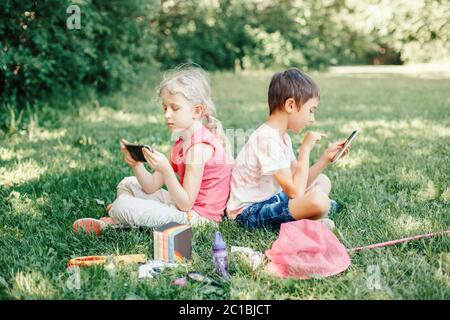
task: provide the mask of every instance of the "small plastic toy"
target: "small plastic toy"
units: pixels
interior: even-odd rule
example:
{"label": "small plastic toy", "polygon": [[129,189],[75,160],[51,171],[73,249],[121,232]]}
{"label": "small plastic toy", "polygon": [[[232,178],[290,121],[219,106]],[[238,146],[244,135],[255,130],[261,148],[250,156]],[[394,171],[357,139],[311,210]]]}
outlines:
{"label": "small plastic toy", "polygon": [[212,249],[213,253],[213,260],[215,267],[216,271],[225,279],[229,279],[228,266],[228,257],[227,248],[226,244],[221,235],[220,231],[216,231]]}
{"label": "small plastic toy", "polygon": [[[89,267],[95,265],[102,265],[106,264],[108,260],[108,256],[86,256],[82,257],[79,257],[71,259],[68,264],[68,268],[71,267]],[[121,255],[113,257],[114,264],[119,265],[121,264],[126,265],[142,263],[146,263],[147,259],[145,254],[132,254],[130,255]]]}

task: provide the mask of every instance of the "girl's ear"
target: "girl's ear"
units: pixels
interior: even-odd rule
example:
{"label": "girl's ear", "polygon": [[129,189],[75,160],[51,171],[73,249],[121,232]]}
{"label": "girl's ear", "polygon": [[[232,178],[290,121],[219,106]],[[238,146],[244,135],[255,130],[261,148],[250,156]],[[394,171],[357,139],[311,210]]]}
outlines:
{"label": "girl's ear", "polygon": [[290,113],[294,111],[295,105],[295,100],[293,98],[289,98],[285,101],[284,106],[284,108],[287,113]]}
{"label": "girl's ear", "polygon": [[194,108],[194,115],[199,118],[202,116],[204,110],[204,106],[200,104],[199,105],[195,105]]}

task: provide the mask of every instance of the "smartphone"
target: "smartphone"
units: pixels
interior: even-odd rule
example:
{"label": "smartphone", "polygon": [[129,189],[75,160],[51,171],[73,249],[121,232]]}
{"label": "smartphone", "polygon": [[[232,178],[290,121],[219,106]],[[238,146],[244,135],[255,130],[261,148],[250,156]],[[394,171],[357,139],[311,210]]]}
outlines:
{"label": "smartphone", "polygon": [[142,149],[145,148],[146,148],[152,152],[153,152],[153,150],[150,146],[142,144],[124,143],[125,148],[126,148],[132,157],[135,161],[146,162]]}
{"label": "smartphone", "polygon": [[355,138],[356,138],[360,131],[359,129],[355,130],[354,130],[348,138],[345,143],[341,150],[339,151],[333,159],[333,163],[339,160],[340,158],[350,145]]}

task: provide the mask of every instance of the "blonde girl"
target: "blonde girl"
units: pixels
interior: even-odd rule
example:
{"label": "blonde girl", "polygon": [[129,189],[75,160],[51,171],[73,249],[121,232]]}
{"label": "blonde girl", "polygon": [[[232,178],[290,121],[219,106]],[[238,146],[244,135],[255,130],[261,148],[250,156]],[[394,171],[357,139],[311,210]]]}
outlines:
{"label": "blonde girl", "polygon": [[[156,227],[169,222],[196,225],[207,222],[222,222],[230,190],[231,166],[232,158],[229,143],[219,120],[214,117],[215,106],[211,98],[211,90],[204,71],[199,67],[182,65],[167,73],[159,86],[158,95],[161,101],[167,127],[173,132],[181,135],[172,147],[169,158],[156,150],[142,149],[147,163],[155,172],[150,173],[145,167],[143,162],[135,162],[124,146],[125,140],[121,140],[121,148],[124,154],[124,160],[132,169],[134,176],[124,178],[117,186],[117,199],[108,207],[110,218],[92,219],[88,218],[77,220],[74,224],[74,231],[81,229],[99,234],[110,225],[138,227],[139,226]],[[163,189],[164,184],[168,190]]]}

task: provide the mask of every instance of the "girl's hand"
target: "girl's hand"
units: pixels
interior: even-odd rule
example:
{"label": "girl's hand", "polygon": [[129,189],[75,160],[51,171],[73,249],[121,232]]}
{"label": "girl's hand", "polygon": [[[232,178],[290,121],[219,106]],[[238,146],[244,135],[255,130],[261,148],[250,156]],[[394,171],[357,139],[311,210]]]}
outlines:
{"label": "girl's hand", "polygon": [[313,131],[309,131],[305,136],[302,143],[302,148],[304,147],[310,149],[308,150],[312,150],[312,149],[316,143],[320,142],[321,138],[326,136],[326,134],[318,132]]}
{"label": "girl's hand", "polygon": [[133,159],[131,155],[125,147],[124,144],[127,143],[128,143],[128,141],[122,138],[120,143],[121,149],[124,154],[124,161],[133,168],[138,166],[140,163],[140,162]]}
{"label": "girl's hand", "polygon": [[[322,157],[327,163],[331,163],[336,155],[343,147],[345,145],[346,139],[343,140],[329,145],[329,146],[324,152],[323,156]],[[348,147],[341,157],[341,158],[345,156],[346,156],[350,149],[350,147]]]}
{"label": "girl's hand", "polygon": [[143,153],[150,167],[159,172],[163,174],[163,175],[169,172],[172,168],[169,161],[165,155],[159,152],[154,149],[151,151],[146,148],[143,148]]}

